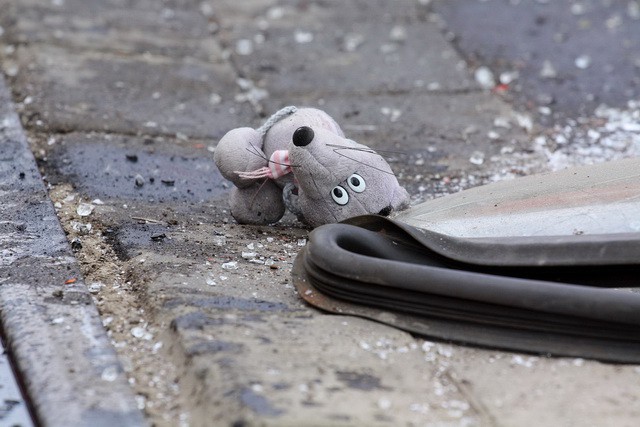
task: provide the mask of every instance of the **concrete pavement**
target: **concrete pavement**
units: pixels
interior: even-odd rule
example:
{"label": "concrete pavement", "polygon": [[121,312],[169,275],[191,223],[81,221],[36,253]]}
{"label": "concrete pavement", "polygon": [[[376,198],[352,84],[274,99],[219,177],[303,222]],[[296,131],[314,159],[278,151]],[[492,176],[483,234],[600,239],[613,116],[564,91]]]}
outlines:
{"label": "concrete pavement", "polygon": [[[593,160],[596,156],[558,142],[559,129],[547,127],[526,109],[514,109],[493,90],[486,89],[460,54],[446,36],[446,23],[432,13],[445,7],[438,1],[351,2],[143,0],[139,2],[4,0],[0,9],[0,62],[55,210],[77,262],[80,292],[90,295],[128,380],[131,401],[154,425],[532,425],[633,425],[640,409],[634,390],[640,378],[636,367],[607,365],[580,359],[552,359],[431,342],[379,324],[356,318],[323,314],[304,305],[289,282],[292,262],[308,233],[292,216],[272,227],[237,226],[227,211],[227,184],[217,172],[211,158],[218,138],[234,126],[260,126],[265,116],[288,104],[317,106],[329,112],[351,138],[381,150],[390,150],[389,161],[415,202],[486,182],[548,169],[548,159]],[[639,144],[630,136],[600,157],[633,155]],[[605,142],[609,114],[591,125]],[[1,284],[4,292],[27,292]],[[3,317],[15,311],[2,307]],[[634,106],[623,112],[633,117]]]}

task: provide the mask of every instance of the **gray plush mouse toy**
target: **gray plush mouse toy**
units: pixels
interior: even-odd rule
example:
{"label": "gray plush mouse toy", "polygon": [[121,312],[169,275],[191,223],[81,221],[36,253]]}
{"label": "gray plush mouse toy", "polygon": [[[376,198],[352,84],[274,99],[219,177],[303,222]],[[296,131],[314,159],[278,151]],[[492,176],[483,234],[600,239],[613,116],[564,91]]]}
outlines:
{"label": "gray plush mouse toy", "polygon": [[219,142],[214,155],[214,160],[222,175],[236,186],[231,191],[230,203],[232,216],[241,224],[272,224],[281,219],[287,208],[298,216],[300,220],[314,227],[328,223],[338,222],[349,217],[366,214],[377,214],[386,215],[409,206],[409,194],[401,187],[387,162],[373,150],[346,138],[337,123],[326,113],[318,109],[287,107],[274,114],[260,129],[239,128],[229,131]]}

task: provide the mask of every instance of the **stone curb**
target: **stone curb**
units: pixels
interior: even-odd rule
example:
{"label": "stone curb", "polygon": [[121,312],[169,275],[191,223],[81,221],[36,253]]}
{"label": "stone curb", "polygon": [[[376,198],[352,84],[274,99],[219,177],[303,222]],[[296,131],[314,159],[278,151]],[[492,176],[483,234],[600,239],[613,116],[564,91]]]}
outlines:
{"label": "stone curb", "polygon": [[0,317],[8,352],[12,357],[33,409],[37,426],[144,426],[148,424],[139,410],[120,363],[101,322],[98,312],[82,279],[79,268],[59,223],[11,100],[8,87],[0,75]]}

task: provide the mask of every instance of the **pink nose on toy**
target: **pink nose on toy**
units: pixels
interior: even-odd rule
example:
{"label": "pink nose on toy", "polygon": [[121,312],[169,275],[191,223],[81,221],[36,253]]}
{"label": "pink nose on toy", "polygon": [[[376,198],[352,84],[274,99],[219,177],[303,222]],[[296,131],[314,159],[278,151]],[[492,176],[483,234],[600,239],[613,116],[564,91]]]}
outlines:
{"label": "pink nose on toy", "polygon": [[314,131],[310,127],[304,126],[297,129],[294,133],[292,137],[292,141],[295,146],[301,147],[309,145],[312,141],[314,137]]}

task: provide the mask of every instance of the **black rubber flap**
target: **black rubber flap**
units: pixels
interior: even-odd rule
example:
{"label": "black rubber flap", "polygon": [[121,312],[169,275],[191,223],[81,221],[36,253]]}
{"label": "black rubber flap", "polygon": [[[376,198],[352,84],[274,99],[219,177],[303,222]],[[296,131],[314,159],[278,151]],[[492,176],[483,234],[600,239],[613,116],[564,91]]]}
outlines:
{"label": "black rubber flap", "polygon": [[301,296],[311,304],[331,312],[357,315],[380,321],[427,337],[508,350],[531,352],[539,354],[591,358],[615,362],[640,363],[640,295],[634,287],[640,285],[640,233],[623,233],[607,235],[522,238],[471,239],[455,238],[417,229],[376,215],[354,218],[347,223],[322,226],[312,232],[308,244],[296,259],[293,275],[295,284]]}

